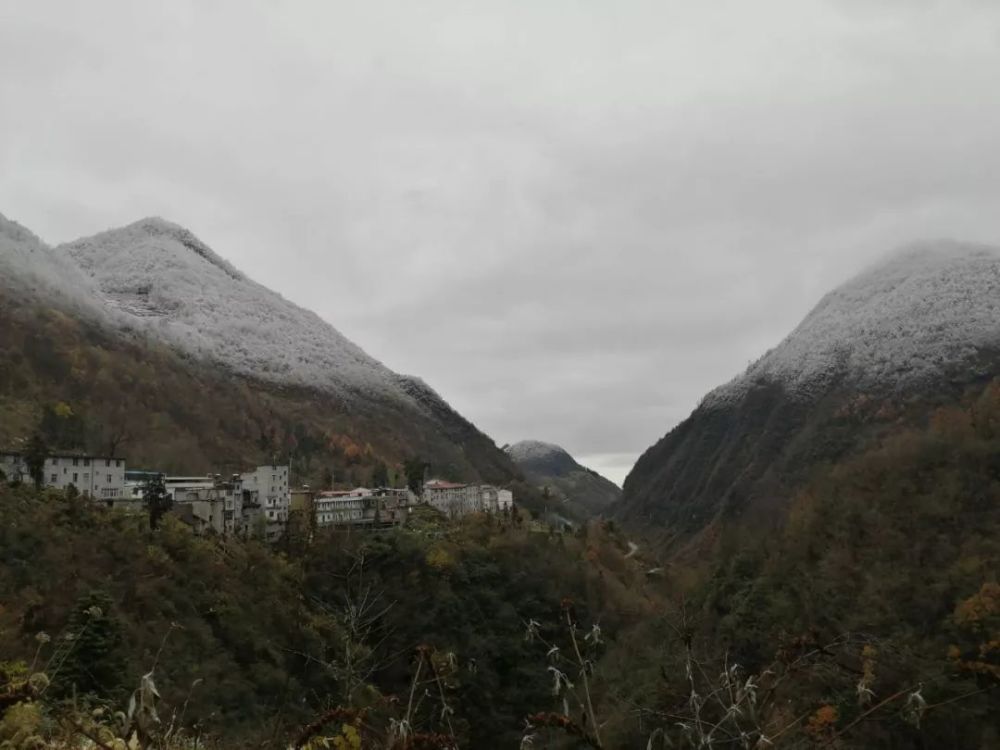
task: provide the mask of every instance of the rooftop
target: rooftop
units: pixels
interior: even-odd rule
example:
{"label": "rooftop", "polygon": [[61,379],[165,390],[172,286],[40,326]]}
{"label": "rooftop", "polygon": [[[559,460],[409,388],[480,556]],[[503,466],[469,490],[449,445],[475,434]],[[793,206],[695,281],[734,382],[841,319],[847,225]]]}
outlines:
{"label": "rooftop", "polygon": [[[46,452],[46,458],[84,458],[94,460],[126,460],[121,456],[111,456],[99,454],[92,454],[80,451],[56,450]],[[20,450],[0,450],[0,456],[10,456],[23,457],[24,452]]]}
{"label": "rooftop", "polygon": [[460,489],[469,486],[468,484],[450,482],[442,480],[433,480],[425,483],[425,489],[429,489],[433,490],[438,489]]}

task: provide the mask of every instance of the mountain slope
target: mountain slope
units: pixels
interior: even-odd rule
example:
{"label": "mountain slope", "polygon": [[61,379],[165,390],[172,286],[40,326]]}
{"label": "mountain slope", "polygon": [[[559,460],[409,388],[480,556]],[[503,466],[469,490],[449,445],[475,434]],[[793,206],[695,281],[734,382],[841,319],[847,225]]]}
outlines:
{"label": "mountain slope", "polygon": [[527,439],[507,447],[506,452],[531,482],[540,488],[548,487],[550,492],[568,505],[571,515],[582,517],[598,515],[609,510],[621,497],[621,490],[611,482],[594,471],[581,465],[567,452],[557,445]]}
{"label": "mountain slope", "polygon": [[150,219],[51,249],[20,225],[0,217],[0,355],[6,365],[0,373],[0,444],[18,443],[38,427],[40,417],[52,441],[95,450],[118,449],[133,466],[157,466],[169,471],[208,471],[291,455],[299,480],[317,482],[330,470],[340,482],[367,482],[376,465],[386,463],[391,471],[407,458],[421,457],[444,476],[522,486],[520,473],[504,453],[423,382],[392,372],[311,312],[302,309],[244,276],[185,229],[159,219]]}
{"label": "mountain slope", "polygon": [[941,241],[914,246],[897,253],[829,293],[785,340],[758,360],[743,375],[709,393],[692,415],[644,453],[626,480],[619,515],[628,522],[658,522],[683,537],[710,525],[722,515],[768,516],[785,504],[789,490],[820,462],[836,460],[901,419],[919,419],[929,405],[950,402],[969,384],[983,381],[996,372],[1000,347],[1000,249]]}
{"label": "mountain slope", "polygon": [[0,214],[0,289],[7,298],[29,303],[45,298],[58,301],[59,306],[92,319],[100,319],[104,322],[94,283],[73,263],[67,263],[60,253],[45,244],[28,229]]}
{"label": "mountain slope", "polygon": [[354,393],[368,397],[406,399],[394,374],[313,313],[298,307],[244,276],[185,229],[160,219],[151,218],[55,248],[70,257],[94,282],[107,305],[115,311],[120,320],[194,356],[208,357],[241,374],[281,383],[318,388],[343,395]]}

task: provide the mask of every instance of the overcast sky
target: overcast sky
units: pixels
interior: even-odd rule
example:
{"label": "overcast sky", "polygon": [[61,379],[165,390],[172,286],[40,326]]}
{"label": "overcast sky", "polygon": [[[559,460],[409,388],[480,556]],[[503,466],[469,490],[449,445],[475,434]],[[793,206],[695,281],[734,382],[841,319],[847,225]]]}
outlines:
{"label": "overcast sky", "polygon": [[704,392],[735,375],[788,332],[826,290],[902,242],[938,235],[1000,243],[1000,4],[994,0],[741,0],[443,1],[185,2],[0,0],[0,210],[53,244],[155,214],[184,225],[250,276],[319,314],[395,370],[419,375],[500,444],[528,437],[554,441],[619,482],[637,455],[691,411]]}

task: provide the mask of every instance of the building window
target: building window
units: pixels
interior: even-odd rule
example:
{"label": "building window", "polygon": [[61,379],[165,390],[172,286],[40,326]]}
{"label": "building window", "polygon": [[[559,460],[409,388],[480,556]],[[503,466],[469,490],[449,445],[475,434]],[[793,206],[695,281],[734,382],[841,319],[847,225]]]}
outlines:
{"label": "building window", "polygon": [[110,484],[112,483],[112,476],[111,474],[107,474],[107,483]]}
{"label": "building window", "polygon": [[74,472],[72,476],[73,477],[72,479],[73,483],[79,482],[78,481],[78,474]]}
{"label": "building window", "polygon": [[58,459],[57,457],[54,457],[51,459],[53,467],[58,465]]}
{"label": "building window", "polygon": [[57,474],[52,474],[50,479],[51,483],[56,483],[57,481]]}
{"label": "building window", "polygon": [[84,465],[85,467],[90,465],[90,459],[88,458],[84,458]]}
{"label": "building window", "polygon": [[122,463],[121,460],[116,460],[116,467],[121,467]]}
{"label": "building window", "polygon": [[110,467],[111,463],[111,461],[110,459],[106,459],[105,463],[106,467]]}
{"label": "building window", "polygon": [[79,459],[77,458],[73,458],[73,466],[78,466],[78,463]]}

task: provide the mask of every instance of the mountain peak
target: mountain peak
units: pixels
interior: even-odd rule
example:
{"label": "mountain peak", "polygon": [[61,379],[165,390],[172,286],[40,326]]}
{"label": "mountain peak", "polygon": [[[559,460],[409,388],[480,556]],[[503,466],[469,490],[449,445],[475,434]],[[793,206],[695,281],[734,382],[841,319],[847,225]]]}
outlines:
{"label": "mountain peak", "polygon": [[122,253],[151,252],[166,258],[171,256],[180,263],[189,263],[190,259],[183,256],[191,253],[219,269],[234,280],[245,280],[244,275],[212,250],[191,231],[177,224],[156,216],[150,216],[122,227],[108,230],[64,245],[82,266],[108,262],[117,263]]}
{"label": "mountain peak", "polygon": [[97,290],[97,297],[123,326],[148,332],[194,357],[213,359],[234,372],[281,385],[305,386],[340,395],[367,394],[394,401],[410,399],[391,372],[318,316],[299,307],[242,274],[184,227],[157,217],[148,218],[59,246],[55,253],[83,273]]}
{"label": "mountain peak", "polygon": [[24,226],[0,213],[0,234],[16,242],[27,242],[40,245],[42,244],[39,238]]}
{"label": "mountain peak", "polygon": [[564,476],[575,471],[581,471],[585,469],[567,451],[558,445],[536,440],[524,440],[509,446],[505,449],[511,459],[527,473],[534,473],[552,476]]}
{"label": "mountain peak", "polygon": [[564,449],[556,444],[535,440],[525,440],[506,447],[505,450],[514,462],[537,487],[547,487],[556,497],[565,500],[574,515],[590,516],[604,512],[620,498],[620,489],[610,481],[580,464]]}
{"label": "mountain peak", "polygon": [[902,419],[901,405],[915,413],[962,393],[967,387],[995,373],[1000,365],[1000,249],[951,240],[912,244],[889,255],[829,292],[787,337],[734,380],[712,391],[692,414],[644,452],[625,481],[623,503],[617,507],[622,518],[637,523],[664,521],[677,541],[708,527],[721,518],[755,519],[770,524],[786,506],[796,477],[808,474],[818,464],[835,460],[880,434],[887,424]]}
{"label": "mountain peak", "polygon": [[827,294],[792,333],[748,368],[745,373],[710,393],[704,402],[708,407],[734,401],[759,384],[779,384],[794,397],[811,398],[843,380],[864,388],[906,388],[947,376],[947,371],[970,362],[980,353],[1000,347],[1000,249],[983,245],[943,240],[911,244],[893,253]]}
{"label": "mountain peak", "polygon": [[569,456],[568,452],[564,449],[556,444],[535,440],[523,440],[509,446],[505,449],[515,462],[527,461],[535,459],[543,459],[558,455],[564,455]]}

